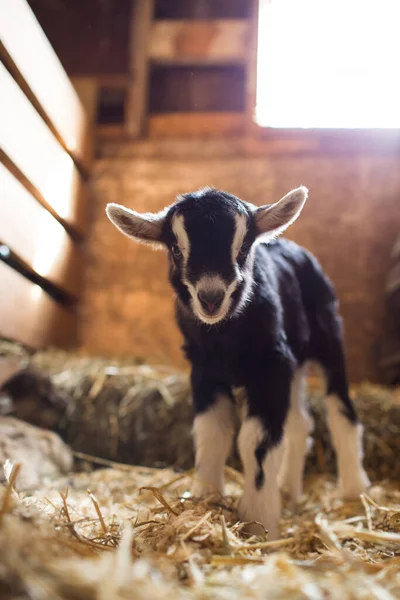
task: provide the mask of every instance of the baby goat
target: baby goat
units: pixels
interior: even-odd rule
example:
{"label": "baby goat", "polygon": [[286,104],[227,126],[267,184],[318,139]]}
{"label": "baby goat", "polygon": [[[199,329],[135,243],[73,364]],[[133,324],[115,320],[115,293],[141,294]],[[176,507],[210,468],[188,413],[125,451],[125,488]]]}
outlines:
{"label": "baby goat", "polygon": [[[244,387],[247,398],[247,412],[240,429],[238,445],[245,476],[244,492],[239,509],[242,520],[261,524],[269,533],[270,538],[277,537],[280,511],[279,487],[287,490],[294,502],[301,496],[304,464],[309,435],[314,427],[305,402],[305,370],[307,362],[316,361],[322,366],[327,378],[327,418],[337,457],[340,490],[345,498],[357,497],[370,484],[362,465],[362,429],[349,396],[343,348],[342,330],[333,287],[314,257],[295,243],[283,239],[274,241],[299,215],[307,198],[307,188],[299,187],[274,204],[258,208],[228,193],[208,188],[181,196],[176,203],[156,214],[140,214],[116,204],[107,205],[108,217],[121,232],[138,241],[164,247],[169,251],[170,281],[176,293],[177,322],[184,337],[184,350],[191,364],[191,380],[195,410],[194,431],[197,476],[193,494],[200,495],[216,491],[222,494],[224,465],[230,452],[234,431],[233,411],[234,389]],[[260,532],[260,524],[251,530]]]}

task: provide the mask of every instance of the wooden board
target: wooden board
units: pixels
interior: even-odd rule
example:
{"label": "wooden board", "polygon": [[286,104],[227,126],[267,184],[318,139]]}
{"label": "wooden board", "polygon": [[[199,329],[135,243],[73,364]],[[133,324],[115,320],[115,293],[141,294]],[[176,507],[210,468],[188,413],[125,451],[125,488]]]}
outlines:
{"label": "wooden board", "polygon": [[84,201],[83,195],[83,183],[72,159],[56,139],[4,66],[0,62],[0,111],[1,115],[0,124],[0,147],[8,157],[24,175],[59,217],[78,230],[84,230],[85,225],[81,220],[82,205]]}
{"label": "wooden board", "polygon": [[128,97],[125,109],[125,116],[126,132],[131,136],[135,138],[139,137],[144,133],[145,125],[147,98],[149,66],[148,60],[150,41],[150,33],[155,0],[132,0],[130,31],[129,66],[130,82],[128,88]]}
{"label": "wooden board", "polygon": [[188,66],[179,66],[169,67],[157,65],[151,69],[149,108],[150,114],[156,113],[195,112],[244,112],[245,106],[245,97],[246,75],[243,66],[237,65],[207,66],[203,65],[195,68]]}
{"label": "wooden board", "polygon": [[249,14],[248,4],[249,0],[156,0],[154,19],[224,19],[228,18],[232,19],[247,18]]}
{"label": "wooden board", "polygon": [[85,110],[89,123],[94,126],[96,119],[98,89],[99,85],[97,77],[72,77],[71,80]]}
{"label": "wooden board", "polygon": [[[26,0],[32,8],[36,17],[68,74],[72,74],[76,76],[89,75],[101,76],[105,73],[115,75],[128,72],[129,19],[132,0]],[[4,0],[9,3],[14,0]]]}
{"label": "wooden board", "polygon": [[151,115],[149,119],[149,133],[150,137],[208,137],[237,136],[244,132],[245,116],[241,113],[234,113],[210,112],[196,113],[187,112],[183,113],[179,113]]}
{"label": "wooden board", "polygon": [[221,20],[177,21],[169,20],[154,22],[151,35],[150,57],[153,62],[168,64],[235,64],[245,62],[249,40],[249,26],[247,20],[235,20]]}
{"label": "wooden board", "polygon": [[246,128],[248,137],[251,138],[254,129],[256,105],[257,75],[257,57],[258,35],[258,27],[259,17],[258,12],[259,4],[259,0],[249,0],[250,17],[248,22],[249,42],[247,46],[246,55],[247,66],[246,73]]}
{"label": "wooden board", "polygon": [[32,283],[6,264],[0,262],[0,279],[1,283],[0,306],[0,336],[14,340],[35,348],[45,347],[51,345],[70,346],[76,342],[76,316],[59,305],[48,296],[39,286]]}
{"label": "wooden board", "polygon": [[25,82],[37,100],[57,132],[67,150],[87,167],[90,162],[90,150],[88,146],[88,134],[85,113],[78,97],[62,65],[35,17],[26,0],[0,0],[0,39],[4,49],[13,62],[19,73],[12,73],[17,80],[21,75],[23,79],[21,86]]}
{"label": "wooden board", "polygon": [[75,297],[79,295],[81,287],[82,263],[82,254],[80,249],[72,240],[60,223],[48,212],[4,166],[0,164],[1,199],[0,204],[0,241],[5,244],[34,271]]}

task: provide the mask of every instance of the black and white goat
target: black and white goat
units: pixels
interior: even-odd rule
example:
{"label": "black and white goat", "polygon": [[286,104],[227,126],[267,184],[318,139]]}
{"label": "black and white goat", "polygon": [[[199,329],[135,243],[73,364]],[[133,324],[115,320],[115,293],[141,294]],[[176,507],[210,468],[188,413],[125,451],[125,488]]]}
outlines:
{"label": "black and white goat", "polygon": [[279,487],[287,490],[294,502],[301,495],[304,464],[309,435],[314,427],[305,402],[305,369],[308,361],[317,361],[323,368],[327,381],[327,419],[337,457],[340,490],[345,498],[357,497],[370,484],[362,465],[362,431],[349,395],[343,348],[342,330],[333,287],[314,257],[301,247],[287,240],[274,240],[299,216],[307,197],[307,188],[299,187],[274,204],[258,208],[225,192],[208,188],[181,196],[174,204],[160,212],[140,214],[117,204],[107,205],[107,216],[121,232],[138,241],[164,247],[169,251],[171,284],[175,291],[177,321],[185,340],[184,349],[192,367],[191,379],[195,411],[194,430],[197,475],[193,493],[199,495],[216,491],[223,494],[223,473],[234,435],[233,404],[235,388],[244,387],[247,398],[247,411],[238,436],[238,447],[244,469],[245,481],[244,492],[240,505],[240,516],[244,521],[261,523],[269,532],[270,539],[277,536],[280,511]]}

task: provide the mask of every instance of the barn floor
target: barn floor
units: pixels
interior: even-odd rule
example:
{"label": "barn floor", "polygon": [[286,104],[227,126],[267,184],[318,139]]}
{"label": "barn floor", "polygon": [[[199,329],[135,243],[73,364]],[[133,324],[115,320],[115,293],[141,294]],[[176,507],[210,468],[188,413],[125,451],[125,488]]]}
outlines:
{"label": "barn floor", "polygon": [[[120,445],[125,421],[131,415],[142,424],[141,432],[153,429],[152,437],[140,437],[143,464],[156,464],[154,457],[143,453],[144,446],[154,449],[158,445],[166,457],[165,429],[171,439],[171,427],[178,418],[189,419],[188,383],[184,375],[156,370],[147,365],[133,366],[50,351],[30,357],[18,347],[2,344],[2,356],[11,356],[50,375],[58,390],[69,393],[74,401],[72,414],[84,438],[94,437],[93,424],[99,431],[99,450],[104,450],[102,459],[80,460],[83,472],[71,473],[60,479],[46,479],[38,490],[16,493],[23,472],[10,462],[5,465],[7,481],[0,486],[0,600],[155,600],[159,599],[274,600],[393,600],[400,597],[400,487],[398,458],[399,438],[399,391],[366,384],[352,390],[365,427],[365,462],[374,485],[360,501],[344,503],[337,495],[331,467],[332,459],[317,412],[314,455],[309,457],[309,468],[304,497],[296,510],[284,506],[281,524],[281,539],[275,542],[247,537],[237,519],[236,507],[242,486],[242,475],[232,467],[226,467],[227,495],[217,504],[192,498],[189,492],[193,475],[177,462],[178,470],[133,466],[104,459],[109,443],[109,413],[121,417],[117,430]],[[185,424],[172,436],[183,443],[183,451],[174,450],[177,457],[188,453],[184,433],[187,429],[190,448],[190,424]],[[74,445],[74,436],[68,441],[80,459],[84,458],[81,447]],[[149,416],[143,419],[142,412],[148,406]],[[90,429],[83,417],[88,413]],[[98,462],[102,468],[91,469]]]}
{"label": "barn floor", "polygon": [[168,468],[160,470],[122,465],[73,475],[51,482],[37,492],[17,495],[12,489],[17,472],[11,469],[8,484],[0,489],[0,597],[5,600],[13,598],[42,600],[71,599],[200,599],[303,599],[318,600],[373,599],[386,600],[400,598],[400,486],[383,482],[373,487],[362,502],[344,503],[337,497],[333,480],[322,476],[308,479],[304,499],[295,513],[285,507],[281,524],[281,540],[274,542],[245,537],[236,519],[235,506],[240,491],[242,476],[232,469],[226,469],[228,497],[218,505],[197,502],[189,496],[191,474],[178,475]]}

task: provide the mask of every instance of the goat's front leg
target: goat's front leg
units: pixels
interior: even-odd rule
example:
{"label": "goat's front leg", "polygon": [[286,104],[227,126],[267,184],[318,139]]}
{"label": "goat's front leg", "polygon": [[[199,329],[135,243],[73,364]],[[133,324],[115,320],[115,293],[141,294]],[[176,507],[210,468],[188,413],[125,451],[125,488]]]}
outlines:
{"label": "goat's front leg", "polygon": [[230,452],[234,433],[233,412],[233,401],[230,388],[218,386],[200,372],[193,370],[192,375],[192,385],[194,406],[196,412],[193,429],[195,448],[195,478],[192,490],[193,496],[212,495],[224,495],[224,467]]}
{"label": "goat's front leg", "polygon": [[254,374],[252,382],[247,386],[248,398],[248,414],[242,425],[238,440],[238,447],[244,469],[245,482],[243,495],[239,507],[239,514],[242,521],[258,523],[262,526],[255,524],[247,526],[249,532],[259,535],[263,534],[264,529],[268,531],[268,539],[276,539],[279,535],[279,523],[281,503],[277,479],[281,454],[281,448],[284,426],[290,403],[290,388],[293,370],[292,362],[289,357],[282,357],[268,365],[268,372]]}

